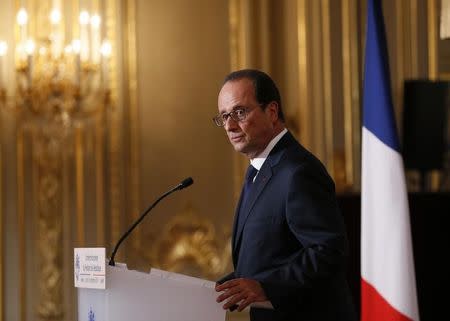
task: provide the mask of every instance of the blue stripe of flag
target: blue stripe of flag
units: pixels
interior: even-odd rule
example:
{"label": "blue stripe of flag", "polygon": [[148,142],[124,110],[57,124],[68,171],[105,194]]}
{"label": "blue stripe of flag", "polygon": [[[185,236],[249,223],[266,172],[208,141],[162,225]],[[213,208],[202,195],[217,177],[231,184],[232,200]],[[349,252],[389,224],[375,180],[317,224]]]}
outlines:
{"label": "blue stripe of flag", "polygon": [[390,82],[388,56],[384,25],[381,4],[381,0],[368,0],[367,35],[365,53],[364,83],[363,96],[363,125],[383,142],[394,150],[399,151],[399,145],[393,111]]}

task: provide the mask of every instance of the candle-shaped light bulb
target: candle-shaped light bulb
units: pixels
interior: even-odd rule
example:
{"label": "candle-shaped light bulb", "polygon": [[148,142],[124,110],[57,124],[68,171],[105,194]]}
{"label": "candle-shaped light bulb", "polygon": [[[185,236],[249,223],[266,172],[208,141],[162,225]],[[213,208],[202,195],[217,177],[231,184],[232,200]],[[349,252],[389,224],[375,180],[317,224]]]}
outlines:
{"label": "candle-shaped light bulb", "polygon": [[25,46],[25,50],[28,55],[32,55],[34,52],[35,48],[35,44],[33,40],[29,39],[29,41],[28,39]]}
{"label": "candle-shaped light bulb", "polygon": [[81,43],[79,39],[74,39],[72,42],[72,46],[71,44],[72,49],[75,54],[79,54],[81,49]]}
{"label": "candle-shaped light bulb", "polygon": [[4,41],[0,41],[0,57],[2,57],[6,55],[8,48],[7,43]]}
{"label": "candle-shaped light bulb", "polygon": [[79,21],[81,25],[85,25],[89,24],[90,18],[90,16],[88,12],[83,10],[82,12],[81,10],[79,17]]}
{"label": "candle-shaped light bulb", "polygon": [[28,20],[28,16],[27,11],[23,8],[22,8],[18,11],[17,16],[17,22],[19,26],[23,26],[27,24]]}
{"label": "candle-shaped light bulb", "polygon": [[60,23],[62,16],[61,17],[61,12],[57,9],[53,9],[50,14],[50,20],[52,25],[56,25]]}
{"label": "candle-shaped light bulb", "polygon": [[92,15],[90,19],[91,26],[95,29],[99,29],[101,24],[101,17],[98,15]]}
{"label": "candle-shaped light bulb", "polygon": [[104,41],[101,46],[101,53],[103,57],[110,57],[112,52],[112,46],[110,42],[108,41]]}

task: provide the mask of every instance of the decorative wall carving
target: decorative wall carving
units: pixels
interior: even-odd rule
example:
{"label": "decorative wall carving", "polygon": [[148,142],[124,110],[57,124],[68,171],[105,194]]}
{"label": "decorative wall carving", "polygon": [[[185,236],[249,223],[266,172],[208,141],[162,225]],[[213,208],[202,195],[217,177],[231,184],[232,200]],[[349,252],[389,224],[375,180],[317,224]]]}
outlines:
{"label": "decorative wall carving", "polygon": [[[62,243],[62,219],[61,214],[62,206],[62,150],[66,142],[65,135],[61,135],[61,128],[56,128],[50,124],[46,127],[41,127],[37,129],[35,140],[34,160],[37,164],[37,176],[38,180],[37,197],[37,220],[38,224],[37,228],[38,274],[39,290],[37,306],[37,314],[39,320],[62,320],[64,313],[62,295],[63,295],[62,270],[63,265],[62,256],[63,248],[58,245]],[[49,130],[50,127],[55,130]]]}
{"label": "decorative wall carving", "polygon": [[215,280],[230,270],[231,266],[230,243],[230,234],[225,232],[229,227],[217,232],[213,222],[197,214],[192,207],[187,207],[185,210],[171,218],[153,242],[149,242],[148,250],[144,252],[154,267],[158,267],[162,269]]}

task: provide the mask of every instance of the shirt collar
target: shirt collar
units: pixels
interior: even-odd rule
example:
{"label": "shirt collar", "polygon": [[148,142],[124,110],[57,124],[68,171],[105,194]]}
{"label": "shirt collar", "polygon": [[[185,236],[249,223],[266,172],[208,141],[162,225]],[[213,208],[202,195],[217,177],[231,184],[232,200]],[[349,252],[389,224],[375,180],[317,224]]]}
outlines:
{"label": "shirt collar", "polygon": [[285,127],[279,134],[272,139],[266,147],[263,152],[256,157],[250,160],[251,165],[257,169],[259,171],[273,148],[283,136],[286,132],[287,134],[287,130]]}

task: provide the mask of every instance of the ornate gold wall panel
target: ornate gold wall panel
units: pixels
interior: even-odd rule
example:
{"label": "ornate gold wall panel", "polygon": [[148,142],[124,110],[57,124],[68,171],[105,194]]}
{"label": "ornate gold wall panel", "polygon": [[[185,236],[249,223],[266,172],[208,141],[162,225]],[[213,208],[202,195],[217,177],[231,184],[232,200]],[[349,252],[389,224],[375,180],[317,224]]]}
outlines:
{"label": "ornate gold wall panel", "polygon": [[[21,5],[26,5],[29,21],[27,29],[28,37],[33,37],[37,43],[44,43],[49,31],[48,15],[52,6],[64,6],[63,18],[75,22],[62,32],[66,38],[79,35],[78,22],[78,9],[83,8],[103,15],[102,25],[106,35],[113,38],[112,66],[109,71],[110,94],[105,101],[87,101],[88,113],[75,115],[74,119],[51,117],[47,114],[40,114],[36,109],[31,112],[19,97],[18,92],[8,86],[8,102],[0,101],[1,121],[8,122],[11,117],[7,131],[0,125],[1,135],[0,158],[5,150],[14,150],[15,154],[0,160],[0,202],[5,194],[3,187],[4,171],[10,167],[15,169],[15,176],[8,175],[7,186],[13,186],[15,191],[8,190],[8,195],[13,195],[15,200],[9,197],[8,202],[16,204],[8,207],[8,213],[3,213],[4,205],[0,203],[0,225],[2,239],[0,243],[0,277],[7,273],[12,276],[17,275],[6,282],[15,298],[8,301],[17,302],[17,306],[0,306],[0,316],[7,315],[21,321],[40,320],[64,321],[74,320],[76,308],[72,274],[73,246],[105,246],[108,236],[105,231],[111,229],[106,217],[105,203],[108,199],[104,187],[108,181],[117,191],[117,185],[124,189],[123,176],[111,179],[105,175],[109,170],[109,154],[111,146],[107,140],[112,126],[107,117],[108,110],[97,106],[110,105],[109,96],[117,104],[120,88],[117,75],[122,51],[114,49],[121,46],[121,39],[117,40],[119,11],[117,5],[120,1],[104,0],[39,1],[35,0],[21,1],[13,0],[8,16],[15,16]],[[14,48],[17,44],[17,38],[9,40],[9,60],[14,58]],[[13,65],[8,66],[8,83],[15,83]],[[119,143],[124,133],[124,127],[120,125],[114,131]],[[36,90],[37,98],[42,99],[50,86]],[[119,158],[118,165],[124,167],[123,154],[115,153],[114,157]],[[0,282],[0,302],[4,302],[4,283]],[[3,257],[6,252],[11,257],[5,271]],[[15,229],[5,233],[4,220]],[[38,85],[46,79],[36,77],[32,84]],[[115,105],[115,111],[123,110],[123,105]],[[56,110],[62,105],[48,103]],[[7,249],[3,241],[3,235],[7,235]],[[101,80],[87,79],[92,83]],[[42,106],[32,106],[46,108],[45,101]],[[37,68],[37,58],[33,67]]]}

